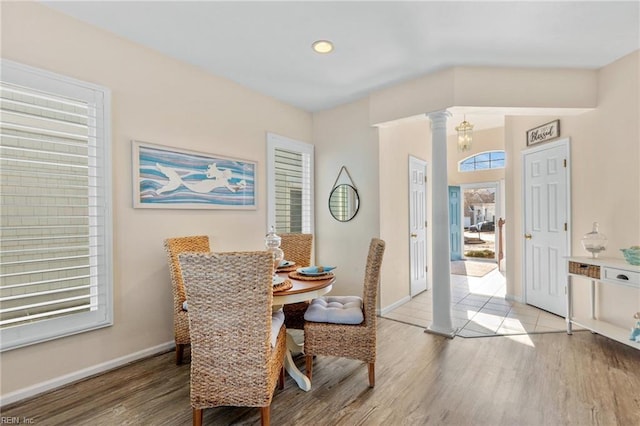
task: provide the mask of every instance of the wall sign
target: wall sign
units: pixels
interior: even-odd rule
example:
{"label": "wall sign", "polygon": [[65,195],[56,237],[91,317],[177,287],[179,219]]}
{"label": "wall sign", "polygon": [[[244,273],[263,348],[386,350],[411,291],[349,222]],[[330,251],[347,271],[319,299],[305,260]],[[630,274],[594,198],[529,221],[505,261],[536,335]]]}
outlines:
{"label": "wall sign", "polygon": [[555,120],[527,131],[527,144],[528,146],[547,141],[556,138],[560,136],[560,124],[559,120]]}

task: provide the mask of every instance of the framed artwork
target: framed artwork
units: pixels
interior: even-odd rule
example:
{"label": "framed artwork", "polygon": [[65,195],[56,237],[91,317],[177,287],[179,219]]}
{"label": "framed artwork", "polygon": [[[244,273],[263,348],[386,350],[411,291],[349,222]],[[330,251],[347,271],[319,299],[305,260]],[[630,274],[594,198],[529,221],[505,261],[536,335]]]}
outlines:
{"label": "framed artwork", "polygon": [[246,210],[257,209],[256,186],[256,176],[257,163],[251,161],[236,159],[136,141],[132,141],[133,185],[133,208],[207,209],[241,209]]}
{"label": "framed artwork", "polygon": [[527,146],[529,146],[554,139],[560,136],[560,120],[555,120],[527,131]]}

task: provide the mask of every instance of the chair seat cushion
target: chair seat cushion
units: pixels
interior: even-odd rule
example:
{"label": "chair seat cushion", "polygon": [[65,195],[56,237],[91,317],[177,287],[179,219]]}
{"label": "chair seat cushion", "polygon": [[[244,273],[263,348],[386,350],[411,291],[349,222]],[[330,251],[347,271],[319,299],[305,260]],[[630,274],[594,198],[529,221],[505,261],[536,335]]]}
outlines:
{"label": "chair seat cushion", "polygon": [[317,298],[312,301],[306,311],[304,317],[305,321],[316,322],[332,323],[339,324],[359,324],[363,322],[364,316],[362,311],[363,303],[362,298],[355,296],[331,296]]}
{"label": "chair seat cushion", "polygon": [[276,345],[278,335],[282,326],[284,325],[285,315],[282,309],[279,310],[272,313],[271,335],[270,338],[271,347],[274,348]]}

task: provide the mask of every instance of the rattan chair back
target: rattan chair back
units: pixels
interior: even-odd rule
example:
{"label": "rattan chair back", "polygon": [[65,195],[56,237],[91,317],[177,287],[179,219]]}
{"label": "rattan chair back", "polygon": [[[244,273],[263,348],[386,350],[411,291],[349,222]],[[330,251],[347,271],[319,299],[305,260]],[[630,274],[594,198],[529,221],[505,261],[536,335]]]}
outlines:
{"label": "rattan chair back", "polygon": [[378,293],[381,270],[383,256],[385,248],[385,241],[374,238],[370,244],[369,250],[366,263],[365,272],[363,294],[363,303],[364,319],[366,327],[371,327],[375,329],[377,316],[376,313],[378,302]]}
{"label": "rattan chair back", "polygon": [[210,252],[209,236],[187,236],[183,237],[169,238],[164,240],[164,246],[167,257],[171,280],[174,305],[174,335],[176,346],[176,363],[178,364],[182,362],[184,346],[190,343],[188,315],[183,309],[183,304],[186,298],[182,275],[178,257],[179,254],[186,252]]}
{"label": "rattan chair back", "polygon": [[295,262],[296,266],[301,267],[311,266],[311,262],[313,238],[312,234],[283,233],[285,234],[280,234],[281,242],[280,248],[284,251],[284,259]]}
{"label": "rattan chair back", "polygon": [[[285,233],[280,235],[282,241],[280,246],[284,253],[284,259],[295,262],[295,267],[302,267],[311,266],[313,234]],[[309,302],[298,302],[300,303],[289,304],[284,306],[285,320],[286,327],[290,329],[304,329],[304,314],[309,305]]]}
{"label": "rattan chair back", "polygon": [[268,251],[255,252],[213,253],[186,253],[179,256],[188,302],[191,339],[191,404],[194,410],[222,406],[270,407],[275,386],[282,368],[286,344],[285,327],[281,327],[275,348],[271,348],[272,299],[272,255]]}

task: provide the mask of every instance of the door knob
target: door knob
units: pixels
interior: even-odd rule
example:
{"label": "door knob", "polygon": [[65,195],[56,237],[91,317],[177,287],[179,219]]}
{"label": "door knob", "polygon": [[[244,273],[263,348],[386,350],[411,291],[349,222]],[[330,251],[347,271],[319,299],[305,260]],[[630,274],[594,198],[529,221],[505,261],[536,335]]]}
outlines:
{"label": "door knob", "polygon": [[532,239],[532,235],[530,234],[524,234],[524,238],[528,240]]}
{"label": "door knob", "polygon": [[413,238],[417,238],[418,235],[416,233],[412,233],[409,235]]}

